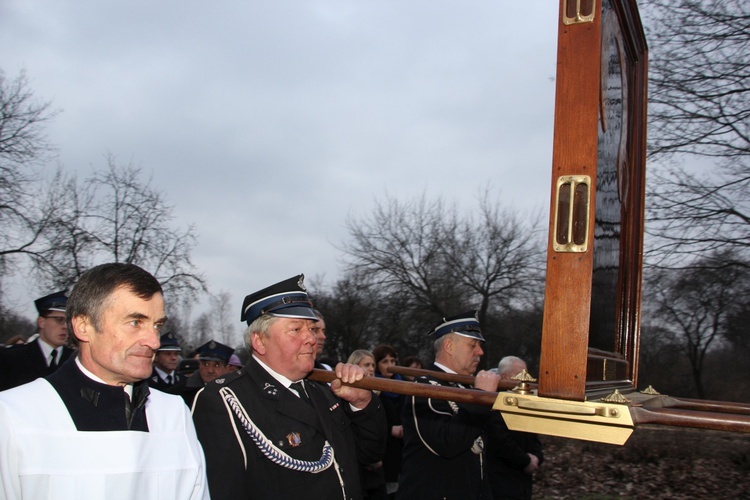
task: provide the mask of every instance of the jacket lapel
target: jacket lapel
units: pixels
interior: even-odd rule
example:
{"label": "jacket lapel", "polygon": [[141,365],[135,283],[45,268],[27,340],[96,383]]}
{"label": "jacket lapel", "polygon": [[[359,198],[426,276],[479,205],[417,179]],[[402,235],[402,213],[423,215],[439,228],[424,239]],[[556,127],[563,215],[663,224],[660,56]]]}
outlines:
{"label": "jacket lapel", "polygon": [[[252,358],[246,368],[252,371],[254,376],[252,379],[257,381],[259,390],[263,396],[274,404],[277,411],[289,418],[297,420],[307,425],[322,431],[319,417],[314,407],[310,406],[282,385]],[[312,404],[315,405],[314,399]]]}

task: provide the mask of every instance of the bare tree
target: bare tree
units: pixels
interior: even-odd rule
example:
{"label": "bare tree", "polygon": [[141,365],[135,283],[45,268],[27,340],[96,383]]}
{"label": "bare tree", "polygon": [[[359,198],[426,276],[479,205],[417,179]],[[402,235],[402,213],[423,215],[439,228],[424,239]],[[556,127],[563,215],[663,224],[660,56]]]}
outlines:
{"label": "bare tree", "polygon": [[195,348],[199,347],[205,343],[212,339],[212,328],[210,315],[207,311],[198,316],[192,324],[191,328],[193,335],[190,340],[190,341]]}
{"label": "bare tree", "polygon": [[708,257],[713,262],[724,262],[723,266],[711,268],[699,265],[693,268],[684,270],[662,270],[651,275],[649,279],[648,290],[649,306],[653,309],[651,319],[659,324],[664,335],[668,342],[678,346],[683,354],[690,362],[692,378],[699,398],[706,397],[703,382],[703,372],[707,354],[720,343],[729,322],[744,305],[737,297],[745,298],[750,296],[750,272],[746,263],[739,262],[736,255],[729,253]]}
{"label": "bare tree", "polygon": [[242,340],[236,329],[237,319],[236,312],[232,306],[232,298],[229,292],[222,290],[218,294],[210,296],[210,315],[212,322],[213,338],[218,341],[232,347],[235,347],[242,344]]}
{"label": "bare tree", "polygon": [[452,305],[467,302],[452,279],[451,270],[447,268],[442,250],[443,226],[449,215],[441,199],[430,202],[423,196],[415,202],[403,203],[388,197],[384,203],[377,203],[374,212],[370,217],[359,220],[349,219],[346,224],[353,241],[344,244],[343,250],[351,258],[347,268],[356,275],[368,277],[373,286],[392,291],[406,289],[411,292],[414,307],[426,309],[436,316],[447,314]]}
{"label": "bare tree", "polygon": [[391,292],[372,285],[367,276],[357,275],[350,270],[329,290],[316,289],[310,292],[315,306],[324,314],[327,329],[325,355],[340,360],[346,360],[355,349],[370,349],[379,344],[390,344],[400,353],[417,354],[424,346],[429,326],[435,321],[435,317],[413,309],[413,302],[406,291]]}
{"label": "bare tree", "polygon": [[10,172],[6,170],[8,165],[23,168],[48,158],[48,154],[55,149],[48,143],[42,127],[58,113],[51,108],[51,103],[37,101],[29,87],[28,78],[25,71],[21,71],[18,77],[9,81],[0,69],[0,154],[3,178],[7,175],[23,175],[23,172]]}
{"label": "bare tree", "polygon": [[325,315],[328,332],[327,353],[343,359],[355,349],[369,348],[382,343],[391,344],[403,356],[415,354],[429,359],[434,355],[429,331],[441,318],[476,308],[492,353],[487,351],[487,357],[497,357],[511,348],[503,340],[524,340],[516,343],[512,353],[536,359],[541,329],[544,254],[538,216],[527,219],[491,200],[487,190],[477,198],[478,210],[464,214],[440,198],[430,201],[423,196],[415,201],[402,203],[392,198],[377,204],[372,214],[360,220],[350,219],[347,223],[352,240],[341,246],[349,259],[343,276],[330,291],[316,290],[312,299]]}
{"label": "bare tree", "polygon": [[[693,264],[696,256],[706,256],[732,250],[750,255],[750,165],[721,168],[714,173],[694,174],[683,168],[674,168],[661,173],[653,173],[652,190],[648,205],[650,223],[646,225],[649,238],[648,260],[651,265],[662,267],[682,267]],[[703,265],[720,266],[721,262],[702,259]]]}
{"label": "bare tree", "polygon": [[33,269],[41,282],[61,288],[69,288],[85,270],[100,262],[124,262],[136,264],[148,270],[160,281],[166,293],[186,300],[205,290],[204,278],[196,272],[189,255],[196,241],[192,227],[182,230],[174,229],[171,224],[174,218],[171,207],[164,200],[161,193],[151,187],[150,180],[142,181],[140,168],[130,165],[118,166],[115,156],[109,155],[105,169],[96,172],[83,183],[59,173],[48,186],[47,202],[55,205],[54,220],[49,223],[43,235],[45,240],[41,250],[28,253],[34,264]]}
{"label": "bare tree", "polygon": [[41,209],[36,203],[36,187],[39,183],[38,165],[51,157],[55,149],[48,143],[42,127],[57,114],[52,109],[50,103],[38,102],[30,89],[25,71],[21,72],[15,79],[8,80],[0,69],[0,228],[0,265],[4,268],[10,264],[9,258],[13,255],[35,248],[41,233],[45,230],[51,215],[49,210]]}
{"label": "bare tree", "polygon": [[348,268],[355,275],[368,277],[368,283],[377,287],[383,296],[398,296],[402,308],[420,311],[430,320],[421,324],[424,329],[440,318],[473,308],[478,309],[480,321],[484,324],[491,310],[501,311],[513,301],[542,288],[543,252],[536,222],[528,222],[515,212],[491,202],[487,191],[479,199],[479,218],[461,214],[455,206],[447,207],[442,199],[428,201],[424,196],[413,202],[401,203],[389,197],[384,204],[378,204],[371,217],[358,220],[351,219],[347,222],[352,241],[342,247],[349,257]]}
{"label": "bare tree", "polygon": [[[666,267],[678,267],[697,255],[705,255],[733,248],[746,252],[750,251],[750,3],[744,0],[645,0],[643,9],[650,46],[649,111],[649,159],[665,163],[660,170],[652,173],[648,229],[651,236],[650,263]],[[711,163],[712,172],[697,174],[683,163],[692,158]]]}
{"label": "bare tree", "polygon": [[541,242],[540,220],[538,216],[527,223],[516,211],[492,203],[486,191],[479,200],[478,217],[460,217],[455,211],[442,232],[446,235],[442,251],[447,263],[465,289],[481,300],[478,307],[480,319],[485,320],[492,301],[497,310],[507,310],[513,303],[517,305],[534,303],[541,296],[543,289],[544,263],[545,252]]}

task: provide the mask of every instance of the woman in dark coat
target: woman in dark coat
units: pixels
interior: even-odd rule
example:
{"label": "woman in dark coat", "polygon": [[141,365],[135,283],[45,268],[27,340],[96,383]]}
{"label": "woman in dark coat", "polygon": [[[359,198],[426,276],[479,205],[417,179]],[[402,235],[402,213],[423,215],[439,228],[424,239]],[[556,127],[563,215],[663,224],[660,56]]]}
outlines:
{"label": "woman in dark coat", "polygon": [[[385,457],[383,461],[387,491],[390,498],[395,498],[395,493],[398,488],[398,482],[401,466],[401,454],[403,443],[403,428],[401,424],[401,412],[403,404],[403,395],[387,392],[381,392],[380,396],[386,415],[388,434]],[[396,350],[390,345],[378,345],[372,351],[375,358],[375,377],[403,380],[400,375],[389,372],[388,367],[398,364],[398,356]]]}

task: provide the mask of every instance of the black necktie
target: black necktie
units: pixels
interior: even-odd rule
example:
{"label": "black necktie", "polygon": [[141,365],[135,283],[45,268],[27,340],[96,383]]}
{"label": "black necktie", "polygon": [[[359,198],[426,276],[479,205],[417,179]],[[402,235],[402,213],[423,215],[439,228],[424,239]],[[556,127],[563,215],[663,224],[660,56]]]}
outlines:
{"label": "black necktie", "polygon": [[308,404],[310,404],[310,400],[308,395],[304,388],[302,382],[293,382],[290,387],[296,391],[299,395],[300,398]]}
{"label": "black necktie", "polygon": [[55,369],[57,366],[57,352],[54,348],[51,353],[51,357],[49,365],[50,370],[51,369]]}
{"label": "black necktie", "polygon": [[170,374],[168,374],[166,378],[167,385],[172,385],[172,375]]}
{"label": "black necktie", "polygon": [[127,428],[130,429],[132,424],[133,416],[133,408],[130,396],[125,392],[123,391],[124,396],[125,400],[125,412]]}

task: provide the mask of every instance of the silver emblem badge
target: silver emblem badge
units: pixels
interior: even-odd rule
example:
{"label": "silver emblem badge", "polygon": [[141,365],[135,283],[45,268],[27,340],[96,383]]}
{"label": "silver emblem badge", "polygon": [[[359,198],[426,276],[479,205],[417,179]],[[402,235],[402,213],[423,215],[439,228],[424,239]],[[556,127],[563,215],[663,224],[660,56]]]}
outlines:
{"label": "silver emblem badge", "polygon": [[300,434],[296,432],[291,432],[293,433],[289,433],[286,437],[291,447],[296,447],[300,445],[301,443],[301,438]]}

